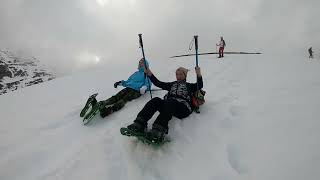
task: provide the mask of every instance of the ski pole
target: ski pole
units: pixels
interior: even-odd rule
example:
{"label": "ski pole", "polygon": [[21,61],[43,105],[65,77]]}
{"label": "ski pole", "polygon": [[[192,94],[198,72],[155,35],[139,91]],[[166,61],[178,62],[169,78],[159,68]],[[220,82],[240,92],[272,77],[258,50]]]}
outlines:
{"label": "ski pole", "polygon": [[[198,36],[196,35],[194,36],[195,44],[196,58],[196,67],[199,67],[198,64],[199,66],[198,61]],[[197,76],[197,92],[195,93],[198,93],[199,89],[198,78]],[[196,112],[199,113],[200,113],[199,109],[197,109]],[[197,98],[197,105],[199,103]]]}
{"label": "ski pole", "polygon": [[195,41],[195,45],[196,57],[196,67],[198,67],[198,37],[196,34],[194,37]]}
{"label": "ski pole", "polygon": [[[142,50],[142,56],[143,54],[145,68],[147,68],[147,64],[146,63],[144,50],[142,38],[142,34],[138,34],[139,38],[139,43]],[[150,80],[147,76],[146,72],[144,75],[146,79],[147,77],[148,79],[148,84],[149,88],[148,86],[150,94],[152,100],[152,94],[150,84]]]}

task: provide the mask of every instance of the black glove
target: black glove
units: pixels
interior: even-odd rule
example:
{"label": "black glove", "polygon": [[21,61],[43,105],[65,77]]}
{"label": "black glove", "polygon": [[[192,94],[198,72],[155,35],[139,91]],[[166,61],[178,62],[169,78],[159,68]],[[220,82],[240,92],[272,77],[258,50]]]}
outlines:
{"label": "black glove", "polygon": [[114,84],[114,88],[118,88],[116,87],[121,84],[121,81],[116,82]]}

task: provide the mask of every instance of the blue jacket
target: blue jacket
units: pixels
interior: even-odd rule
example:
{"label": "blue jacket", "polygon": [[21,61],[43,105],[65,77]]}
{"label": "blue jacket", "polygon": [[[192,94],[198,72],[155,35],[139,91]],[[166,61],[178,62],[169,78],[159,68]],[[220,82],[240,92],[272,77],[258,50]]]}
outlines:
{"label": "blue jacket", "polygon": [[[139,68],[138,71],[137,71],[131,75],[128,79],[129,80],[124,81],[124,80],[121,81],[121,85],[124,87],[128,87],[135,90],[140,91],[140,89],[142,86],[146,86],[148,91],[149,89],[150,91],[152,84],[150,80],[147,75],[144,74],[144,70],[143,68]],[[146,64],[148,68],[149,64],[147,60],[146,63]]]}

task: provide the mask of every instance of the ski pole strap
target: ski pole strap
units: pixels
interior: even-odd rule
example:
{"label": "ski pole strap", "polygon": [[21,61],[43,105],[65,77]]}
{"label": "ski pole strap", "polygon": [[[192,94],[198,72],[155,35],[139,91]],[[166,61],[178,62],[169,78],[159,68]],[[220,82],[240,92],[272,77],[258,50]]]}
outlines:
{"label": "ski pole strap", "polygon": [[189,51],[192,50],[193,46],[194,39],[193,37],[189,45]]}

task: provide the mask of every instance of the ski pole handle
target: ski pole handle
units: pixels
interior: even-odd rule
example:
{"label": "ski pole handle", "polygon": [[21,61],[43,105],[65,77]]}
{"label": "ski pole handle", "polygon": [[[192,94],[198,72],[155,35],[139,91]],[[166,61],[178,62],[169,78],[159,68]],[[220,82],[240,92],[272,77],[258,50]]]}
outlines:
{"label": "ski pole handle", "polygon": [[195,43],[196,57],[196,67],[198,67],[198,37],[196,34],[194,37]]}
{"label": "ski pole handle", "polygon": [[197,52],[198,49],[198,36],[196,35],[194,36],[195,42],[195,48]]}
{"label": "ski pole handle", "polygon": [[147,65],[145,59],[145,55],[144,51],[142,38],[142,34],[138,34],[139,38],[139,43],[142,50],[142,54],[144,59],[144,64],[146,68]]}
{"label": "ski pole handle", "polygon": [[140,47],[143,48],[142,34],[138,34],[139,38]]}

